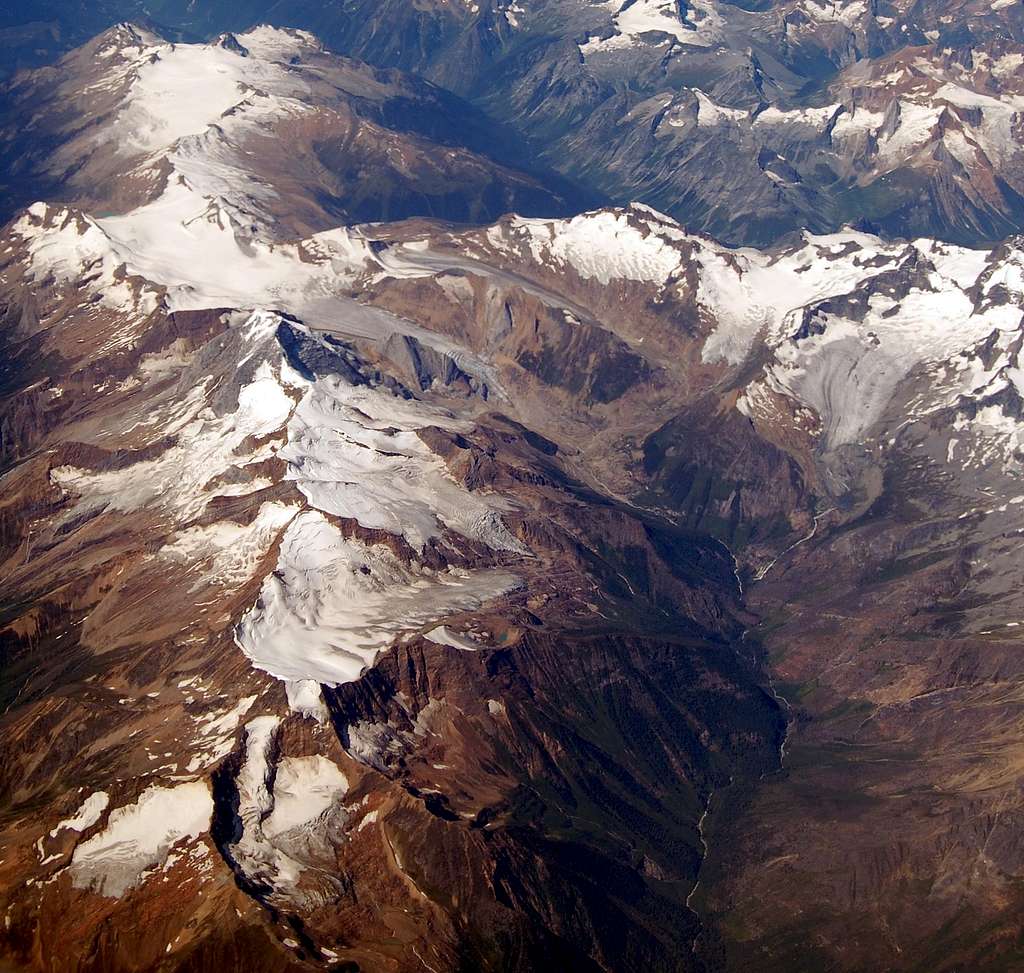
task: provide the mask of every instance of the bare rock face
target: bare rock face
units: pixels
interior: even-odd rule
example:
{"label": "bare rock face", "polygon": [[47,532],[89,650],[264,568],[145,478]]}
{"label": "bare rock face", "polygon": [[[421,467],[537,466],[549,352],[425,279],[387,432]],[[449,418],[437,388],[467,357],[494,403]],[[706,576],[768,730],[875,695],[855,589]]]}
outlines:
{"label": "bare rock face", "polygon": [[[48,69],[15,82],[8,167],[53,197],[21,208],[0,236],[0,957],[34,970],[795,970],[1013,969],[1019,948],[1019,571],[1024,255],[1017,237],[980,250],[932,238],[892,241],[864,230],[795,234],[764,250],[726,246],[641,203],[564,215],[573,199],[492,146],[483,115],[456,139],[450,125],[470,109],[427,83],[330,55],[311,34],[262,26],[203,44],[172,44],[141,28],[120,26]],[[758,176],[779,187],[830,152],[813,132],[865,142],[849,184],[925,169],[941,192],[925,219],[1003,233],[1013,164],[994,147],[1012,116],[1015,14],[964,4],[973,54],[955,53],[938,7],[623,5],[451,6],[390,6],[398,32],[372,31],[378,11],[344,36],[398,60],[397,40],[432,36],[468,79],[504,53],[504,79],[543,74],[576,113],[610,90],[627,54],[683,71],[674,50],[721,54],[718,91],[676,90],[658,120],[687,140],[709,124],[756,148]],[[564,73],[516,33],[566,14],[582,69]],[[592,135],[575,173],[635,138],[643,113],[617,90],[622,144]],[[710,190],[759,205],[744,167],[718,161]],[[968,146],[993,164],[968,188],[949,175]],[[850,103],[809,106],[799,78],[812,73]],[[773,61],[735,41],[755,24],[786,52]],[[547,97],[533,122],[553,146],[567,144]],[[428,46],[402,57],[455,87]]]}

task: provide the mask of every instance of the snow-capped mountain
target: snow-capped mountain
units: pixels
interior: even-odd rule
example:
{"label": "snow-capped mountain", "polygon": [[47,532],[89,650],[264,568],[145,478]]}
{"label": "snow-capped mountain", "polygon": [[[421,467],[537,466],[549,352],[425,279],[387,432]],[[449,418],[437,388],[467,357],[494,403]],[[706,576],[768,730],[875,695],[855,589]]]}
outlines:
{"label": "snow-capped mountain", "polygon": [[[765,3],[557,0],[533,3],[384,3],[348,0],[345,16],[324,21],[296,2],[293,17],[324,30],[329,43],[356,57],[417,71],[471,98],[536,141],[550,163],[620,202],[641,199],[687,224],[735,244],[768,245],[793,230],[833,231],[864,219],[887,235],[932,236],[972,245],[989,244],[1021,229],[1022,168],[1018,79],[1024,31],[1020,4],[1012,2],[832,2],[809,0]],[[410,42],[416,35],[432,37],[430,45]]]}
{"label": "snow-capped mountain", "polygon": [[[414,72],[471,101],[494,121],[480,145],[504,141],[509,159],[520,166],[539,160],[587,188],[591,203],[641,201],[732,244],[768,245],[795,229],[826,233],[863,220],[885,234],[935,237],[969,245],[989,245],[1021,229],[1024,179],[1020,149],[1020,60],[1024,53],[1024,20],[1016,0],[887,0],[763,2],[624,0],[483,0],[471,3],[460,0],[348,0],[328,7],[308,0],[247,0],[243,3],[116,0],[82,6],[62,0],[45,0],[31,17],[14,5],[7,44],[16,63],[29,62],[47,51],[77,42],[117,19],[149,18],[177,40],[244,30],[264,19],[313,31],[332,49],[377,66]],[[5,61],[5,30],[0,19],[0,75]],[[369,220],[377,214],[358,207],[346,216]],[[335,154],[326,164],[336,170],[347,153]],[[370,208],[378,192],[355,195]],[[0,162],[0,182],[12,182]],[[403,216],[400,204],[384,215]]]}
{"label": "snow-capped mountain", "polygon": [[[805,229],[762,249],[724,244],[643,203],[589,208],[477,109],[423,80],[335,56],[307,32],[263,27],[189,45],[124,23],[10,87],[5,177],[29,199],[0,235],[0,666],[0,955],[26,968],[57,970],[725,970],[1013,968],[1020,905],[1019,660],[1024,288],[1024,242],[968,246],[937,238],[892,239],[849,227]],[[672,78],[684,50],[785,78],[786,103],[741,106],[720,88],[679,87],[655,128],[714,133],[721,205],[760,207],[740,166],[723,166],[731,133],[779,153],[757,170],[775,187],[791,180],[821,124],[861,184],[953,161],[980,176],[944,202],[982,199],[1010,226],[1009,183],[1017,145],[1015,41],[987,35],[1017,22],[1008,5],[964,5],[960,20],[977,28],[970,61],[945,53],[937,5],[870,5],[580,4],[381,5],[345,35],[390,44],[429,23],[480,24],[457,64],[441,42],[408,57],[435,75],[482,70],[481,50],[557,20],[578,51],[562,110],[618,57],[663,59]],[[576,146],[567,173],[580,178],[647,124],[619,96],[621,143],[566,128],[546,148]],[[834,56],[833,103],[804,104],[794,64]],[[790,37],[790,60],[771,67],[738,43],[763,25]],[[502,69],[516,79],[554,66],[522,49]],[[930,43],[913,52],[893,39],[909,24]],[[387,13],[401,29],[385,37],[373,27]]]}
{"label": "snow-capped mountain", "polygon": [[303,32],[258,28],[208,44],[171,44],[139,28],[122,23],[50,67],[19,76],[9,88],[9,114],[3,136],[6,176],[13,189],[8,207],[20,196],[31,203],[42,186],[56,199],[74,200],[93,212],[115,214],[162,196],[162,205],[171,205],[166,182],[217,201],[207,219],[232,219],[240,231],[249,225],[290,240],[344,221],[399,218],[420,213],[464,221],[487,219],[512,209],[549,213],[575,208],[581,201],[571,186],[543,171],[528,175],[520,166],[533,162],[512,137],[465,102],[422,81],[327,54],[317,39]]}

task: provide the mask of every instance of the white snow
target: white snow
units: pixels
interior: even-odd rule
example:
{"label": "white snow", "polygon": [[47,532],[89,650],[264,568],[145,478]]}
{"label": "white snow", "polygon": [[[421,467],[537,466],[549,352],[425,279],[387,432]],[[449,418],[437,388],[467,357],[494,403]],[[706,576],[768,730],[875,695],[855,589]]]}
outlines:
{"label": "white snow", "polygon": [[286,681],[310,680],[333,685],[355,679],[401,631],[418,628],[433,618],[458,610],[469,610],[516,587],[517,581],[511,573],[497,569],[434,572],[418,564],[406,565],[384,545],[367,546],[344,537],[339,529],[319,512],[310,510],[299,514],[288,527],[281,542],[277,570],[266,578],[256,605],[242,619],[235,634],[237,642],[256,667]]}
{"label": "white snow", "polygon": [[[1018,53],[1010,53],[1002,56],[993,62],[991,68],[992,75],[998,78],[1013,77],[1024,65],[1024,54]],[[1008,6],[1017,0],[1006,0],[1001,5]]]}
{"label": "white snow", "polygon": [[278,894],[293,895],[311,849],[323,843],[313,825],[330,813],[347,790],[347,780],[338,766],[322,755],[289,756],[273,761],[280,720],[275,717],[259,717],[246,724],[244,758],[235,782],[238,794],[238,814],[242,828],[241,835],[231,847],[232,856],[251,880],[269,883]]}
{"label": "white snow", "polygon": [[86,268],[103,275],[90,286],[110,306],[129,307],[136,298],[128,284],[115,279],[115,271],[138,276],[167,291],[166,303],[172,310],[217,307],[290,307],[293,312],[310,300],[337,293],[367,258],[366,246],[342,229],[318,235],[302,244],[275,245],[267,229],[273,221],[266,206],[278,197],[277,190],[254,177],[246,143],[253,135],[272,134],[275,121],[311,110],[298,96],[308,95],[308,87],[284,62],[298,51],[316,46],[314,40],[298,32],[259,28],[239,41],[254,43],[254,56],[244,57],[220,45],[161,45],[138,52],[122,108],[114,119],[90,136],[96,146],[109,145],[130,157],[145,156],[137,171],[149,174],[162,191],[153,200],[122,215],[94,219],[61,211],[47,220],[38,203],[14,227],[29,242],[38,278],[51,273],[61,280],[78,281]]}
{"label": "white snow", "polygon": [[310,825],[335,803],[347,790],[348,782],[338,766],[321,754],[302,757],[285,757],[277,764],[273,790],[273,810],[264,820],[262,826],[264,834],[269,837]]}
{"label": "white snow", "polygon": [[360,822],[356,830],[361,831],[365,828],[377,822],[379,818],[379,811],[375,809],[366,814]]}
{"label": "white snow", "polygon": [[[158,506],[175,511],[184,519],[198,516],[218,490],[216,482],[228,469],[269,458],[273,452],[268,445],[240,457],[238,449],[248,437],[264,437],[281,428],[294,405],[267,362],[263,362],[250,382],[239,390],[237,410],[221,417],[215,416],[206,405],[205,388],[196,388],[180,405],[177,416],[163,424],[162,432],[178,434],[179,442],[155,458],[137,463],[120,470],[94,472],[67,466],[53,468],[50,479],[64,490],[80,495],[88,505],[126,512],[149,506]],[[284,517],[286,510],[279,508],[267,513],[269,519]],[[180,541],[185,551],[196,537],[187,534]],[[270,318],[271,331],[261,337],[270,338],[277,319]]]}
{"label": "white snow", "polygon": [[880,153],[882,160],[894,165],[901,163],[915,151],[932,141],[942,113],[942,105],[920,104],[903,99],[900,103],[900,112],[898,124],[894,132],[880,143]]}
{"label": "white snow", "polygon": [[289,708],[294,712],[312,718],[322,725],[327,725],[329,721],[329,713],[325,704],[320,684],[311,678],[286,682],[286,692]]}
{"label": "white snow", "polygon": [[715,0],[691,0],[686,21],[681,18],[676,0],[608,0],[598,5],[612,14],[613,35],[604,39],[594,35],[578,47],[585,58],[595,53],[626,49],[643,42],[644,35],[651,35],[660,40],[656,35],[668,35],[680,44],[710,48],[719,42],[724,21],[718,12]]}
{"label": "white snow", "polygon": [[856,24],[868,11],[868,3],[864,0],[803,0],[802,9],[811,19],[820,22],[838,22],[850,27]]}
{"label": "white snow", "polygon": [[196,719],[196,734],[193,744],[195,752],[184,769],[189,775],[216,763],[228,754],[234,746],[236,729],[242,718],[248,713],[257,698],[254,694],[241,698],[232,708],[225,710],[217,709]]}
{"label": "white snow", "polygon": [[[571,267],[583,278],[607,284],[621,279],[652,283],[660,291],[680,283],[687,261],[696,269],[698,302],[705,311],[710,329],[701,353],[704,360],[738,365],[746,358],[759,334],[775,349],[779,364],[767,378],[771,386],[818,412],[825,422],[826,441],[833,446],[854,440],[877,418],[896,385],[918,364],[952,354],[997,327],[1014,325],[1020,318],[999,307],[978,316],[966,294],[988,265],[989,253],[923,240],[911,245],[888,244],[869,234],[849,230],[827,235],[804,234],[804,246],[779,254],[746,248],[732,249],[682,231],[674,221],[646,207],[634,205],[627,210],[600,211],[561,221],[517,220],[487,232],[487,242],[501,252],[518,252],[539,263]],[[894,270],[916,251],[936,265],[935,292],[914,291],[898,306],[879,304],[861,325],[830,318],[826,335],[809,338],[796,346],[790,341],[803,307],[848,293],[869,278]],[[998,272],[1008,287],[1024,286],[1024,276],[1012,261],[1005,261]],[[740,402],[744,410],[766,396],[752,387]],[[995,270],[985,279],[996,284]]]}
{"label": "white snow", "polygon": [[[1002,335],[997,346],[1003,348],[1020,327],[1021,310],[1010,305],[977,306],[972,291],[976,284],[998,275],[1014,258],[990,268],[990,254],[922,240],[910,245],[860,241],[845,258],[853,278],[844,280],[842,271],[833,274],[834,263],[819,260],[817,273],[827,283],[827,291],[813,294],[796,280],[775,292],[787,294],[796,305],[793,312],[773,315],[783,325],[769,330],[776,363],[769,367],[764,387],[785,394],[810,407],[822,418],[824,446],[831,447],[859,441],[881,416],[900,383],[916,370],[948,372],[952,364],[961,363],[959,373],[952,378],[928,379],[921,395],[910,403],[910,417],[955,404],[960,395],[977,396],[982,389],[997,391],[1014,372],[1000,368],[987,373],[980,370],[980,355],[960,357],[992,334]],[[915,252],[936,264],[926,288],[913,287],[893,298],[880,291],[870,294],[862,321],[834,312],[818,314],[815,331],[796,342],[797,309],[831,296],[842,296],[857,283],[915,256]],[[975,430],[988,426],[1005,444],[1004,454],[1012,454],[1017,438],[1015,423],[995,408],[982,409],[974,423]],[[794,271],[792,258],[788,255],[772,268],[783,284]],[[764,395],[755,386],[747,389],[743,408],[750,415]],[[820,248],[821,238],[811,238],[811,245]]]}
{"label": "white snow", "polygon": [[[171,568],[193,570],[195,582],[238,587],[258,574],[277,545],[276,570],[265,574],[258,599],[237,625],[236,642],[256,667],[285,681],[290,707],[326,723],[321,687],[352,680],[401,634],[422,629],[432,641],[470,651],[480,646],[444,625],[451,613],[476,608],[519,584],[512,571],[497,568],[437,571],[425,566],[424,549],[462,536],[503,557],[529,555],[502,520],[514,509],[502,497],[462,487],[416,434],[429,426],[465,431],[466,426],[441,409],[327,375],[308,380],[287,365],[275,338],[281,308],[315,326],[379,338],[414,326],[353,302],[348,291],[369,273],[402,274],[402,260],[374,256],[362,229],[338,229],[299,243],[276,244],[266,228],[276,189],[250,179],[245,140],[280,119],[307,111],[303,84],[284,62],[317,48],[309,35],[260,27],[239,39],[254,52],[248,59],[220,46],[159,45],[131,64],[126,98],[114,124],[96,135],[168,173],[155,199],[127,214],[95,219],[37,204],[14,225],[28,244],[35,280],[74,283],[89,269],[97,297],[126,312],[164,301],[169,309],[236,307],[256,309],[242,326],[234,319],[226,339],[242,346],[233,370],[241,379],[233,406],[227,398],[221,361],[172,407],[137,419],[154,437],[177,436],[178,444],[147,461],[104,473],[62,466],[51,471],[53,483],[80,497],[76,509],[157,510],[173,525],[168,545],[154,555]],[[1001,284],[1017,294],[1024,288],[1022,266],[1010,260],[990,269],[988,254],[933,243],[887,244],[866,234],[805,235],[803,245],[783,254],[730,249],[689,233],[648,207],[636,205],[559,220],[513,218],[485,232],[492,247],[612,288],[624,283],[647,285],[660,295],[687,286],[693,274],[708,333],[702,352],[705,362],[740,365],[761,333],[774,356],[761,383],[748,388],[740,402],[751,416],[781,392],[820,414],[828,447],[855,441],[877,420],[897,385],[914,369],[956,354],[993,331],[1017,326],[1013,307],[976,308],[964,292],[982,279],[984,296]],[[286,765],[280,798],[266,792],[266,749],[274,726],[257,720],[249,723],[249,800],[266,836],[285,833],[302,793],[314,808],[339,783],[328,766]],[[935,264],[935,291],[914,290],[899,303],[876,295],[863,322],[836,313],[823,316],[824,333],[793,340],[801,309],[893,268],[915,250]],[[715,44],[720,21],[712,0],[692,4],[688,26],[669,0],[609,1],[604,6],[618,34],[583,47],[610,50],[658,30],[686,44]],[[1005,105],[948,83],[927,103],[902,100],[899,123],[880,149],[886,159],[898,159],[928,143],[941,102],[982,109],[992,139],[1006,123]],[[298,493],[293,502],[264,501],[250,524],[197,522],[215,497],[246,496],[273,484],[265,474],[247,476],[246,466],[279,460]],[[189,773],[222,758],[253,699],[245,707],[217,712],[200,726]],[[90,870],[92,858],[111,852],[97,837],[83,844],[78,874],[111,888],[128,888],[136,863],[155,852],[141,841],[113,842],[124,854],[121,877]],[[884,115],[858,109],[841,113],[833,137],[855,147],[880,129]],[[766,109],[755,125],[825,127],[839,109],[834,105],[801,112]],[[971,360],[934,393],[946,397],[998,381]],[[747,118],[695,89],[698,125],[724,125]],[[998,408],[982,409],[974,425],[1016,443],[1015,427]],[[809,2],[818,20],[854,22],[865,5]],[[136,381],[186,368],[186,363],[150,361]],[[413,276],[433,273],[424,240],[419,263],[409,261]],[[358,539],[352,524],[391,535],[374,544]],[[464,353],[443,336],[417,335],[456,355]],[[135,818],[153,814],[141,797]]]}
{"label": "white snow", "polygon": [[[238,644],[257,667],[291,683],[307,681],[335,684],[355,679],[401,631],[415,628],[447,611],[474,607],[516,586],[515,576],[503,571],[432,572],[416,562],[406,565],[389,547],[348,538],[324,514],[345,518],[404,538],[415,553],[448,530],[501,551],[524,555],[529,553],[506,529],[499,514],[508,508],[499,497],[471,493],[451,478],[443,464],[414,433],[425,425],[451,426],[451,419],[421,403],[409,402],[384,391],[352,386],[334,375],[309,382],[283,364],[281,376],[288,385],[306,389],[287,426],[289,443],[277,453],[288,465],[286,473],[314,508],[289,517],[280,543],[277,570],[266,578],[256,605],[243,617],[236,634]],[[302,692],[301,710],[323,719],[322,709]]]}
{"label": "white snow", "polygon": [[817,132],[825,129],[839,110],[840,104],[833,104],[818,108],[798,109],[786,111],[771,105],[759,113],[753,122],[756,127],[781,127],[798,126],[812,129]]}
{"label": "white snow", "polygon": [[199,134],[245,97],[246,86],[282,80],[283,71],[259,58],[244,58],[226,48],[210,45],[165,45],[145,59],[137,69],[127,102],[112,126],[102,129],[102,136],[123,151],[152,153],[168,148],[185,136]]}
{"label": "white snow", "polygon": [[477,651],[482,646],[469,636],[451,630],[443,625],[434,628],[425,633],[425,638],[435,643],[467,651]]}
{"label": "white snow", "polygon": [[75,887],[91,889],[101,895],[119,897],[142,880],[147,869],[163,863],[172,847],[182,839],[195,839],[207,830],[213,810],[213,802],[208,785],[201,780],[172,787],[151,786],[143,792],[135,803],[113,810],[104,829],[76,847],[69,869]]}
{"label": "white snow", "polygon": [[[167,303],[171,310],[225,307],[290,309],[300,313],[313,299],[335,293],[351,282],[368,259],[369,249],[354,233],[341,229],[318,234],[304,244],[277,244],[255,237],[245,228],[252,223],[230,203],[194,173],[192,179],[176,174],[158,199],[125,215],[94,222],[108,238],[110,248],[132,273],[167,288]],[[245,178],[235,180],[245,186]]]}
{"label": "white snow", "polygon": [[[83,277],[89,277],[89,291],[97,295],[104,306],[122,311],[133,311],[141,315],[149,314],[155,309],[157,301],[155,289],[132,285],[124,273],[125,257],[107,236],[97,221],[84,214],[43,203],[35,203],[13,224],[12,231],[25,241],[30,260],[30,278],[39,283],[48,280],[80,288]],[[129,344],[131,334],[120,335],[120,344]]]}
{"label": "white snow", "polygon": [[90,795],[82,804],[74,816],[58,823],[56,827],[49,833],[51,838],[56,837],[61,830],[68,829],[80,832],[86,831],[96,823],[109,804],[109,795],[101,790]]}
{"label": "white snow", "polygon": [[273,716],[256,717],[246,724],[244,737],[245,755],[235,781],[238,798],[237,814],[241,824],[242,833],[232,848],[233,855],[240,864],[259,854],[259,846],[262,841],[261,823],[273,807],[273,798],[269,783],[272,772],[270,760],[281,720]]}
{"label": "white snow", "polygon": [[766,253],[750,249],[731,250],[708,242],[703,243],[696,256],[699,267],[698,299],[716,324],[704,345],[702,356],[706,362],[725,361],[736,365],[744,360],[758,332],[769,336],[779,334],[792,312],[816,300],[847,291],[862,279],[885,268],[869,269],[862,264],[877,253],[881,242],[867,234],[848,233],[818,237],[805,233],[805,247],[778,258]]}
{"label": "white snow", "polygon": [[747,118],[747,112],[739,109],[731,109],[717,104],[700,89],[692,89],[698,103],[698,110],[697,119],[699,125],[714,126],[731,122],[741,121]]}
{"label": "white snow", "polygon": [[[680,255],[670,239],[657,231],[665,224],[645,218],[646,210],[633,206],[629,211],[606,210],[582,214],[569,220],[547,221],[540,219],[514,218],[510,228],[512,242],[526,246],[538,263],[553,262],[562,267],[571,266],[583,279],[594,279],[604,285],[620,279],[663,284],[680,267]],[[489,239],[499,247],[506,243],[501,237],[492,235]],[[678,228],[671,224],[678,235]]]}
{"label": "white snow", "polygon": [[404,537],[417,551],[446,528],[498,550],[528,553],[501,523],[500,513],[511,509],[500,497],[472,494],[450,477],[442,461],[426,447],[414,431],[430,425],[453,428],[452,418],[419,402],[408,402],[388,392],[350,385],[336,376],[326,376],[310,384],[286,368],[286,380],[295,385],[306,384],[307,390],[288,425],[288,444],[278,455],[289,463],[287,478],[293,480],[312,506],[327,513],[357,520],[363,527],[380,529]]}
{"label": "white snow", "polygon": [[203,566],[202,575],[193,585],[192,590],[198,589],[203,579],[209,579],[228,586],[237,586],[255,574],[283,529],[299,510],[298,506],[271,501],[263,503],[253,521],[248,526],[226,521],[206,526],[191,527],[177,533],[172,543],[164,547],[160,553],[161,557],[186,563],[194,567]]}
{"label": "white snow", "polygon": [[248,712],[257,699],[255,695],[240,698],[235,706],[223,714],[215,712],[200,718],[197,722],[201,731],[206,734],[233,734],[240,721]]}
{"label": "white snow", "polygon": [[[117,510],[159,508],[185,525],[200,516],[214,497],[246,494],[269,484],[259,478],[239,484],[226,475],[275,456],[285,464],[284,479],[293,481],[313,510],[291,503],[265,501],[248,525],[228,521],[181,527],[157,556],[192,571],[194,590],[209,582],[236,588],[256,574],[275,544],[281,543],[276,572],[265,579],[259,601],[239,625],[238,643],[258,667],[294,685],[288,691],[298,711],[326,720],[316,683],[353,680],[401,630],[413,630],[455,608],[472,608],[515,587],[516,579],[507,571],[432,572],[415,562],[408,566],[384,544],[370,545],[346,537],[323,513],[401,537],[414,553],[452,533],[504,553],[530,555],[503,524],[502,514],[512,509],[501,497],[463,488],[415,433],[423,427],[464,428],[445,412],[382,390],[353,386],[331,374],[309,381],[286,364],[276,337],[279,317],[260,311],[233,326],[252,376],[239,387],[235,409],[217,417],[208,406],[207,384],[197,386],[172,414],[154,417],[154,437],[176,433],[179,442],[151,459],[116,470],[96,472],[64,466],[51,470],[52,482],[80,497],[79,506]],[[222,757],[227,740],[208,740],[188,764],[189,773]],[[287,442],[267,436],[284,433]]]}
{"label": "white snow", "polygon": [[238,40],[250,53],[254,58],[287,62],[293,58],[322,50],[322,46],[317,38],[312,33],[292,28],[283,28],[260,24],[237,36]]}
{"label": "white snow", "polygon": [[867,136],[875,134],[882,125],[885,119],[884,113],[874,112],[856,105],[852,110],[845,111],[840,114],[832,131],[833,142],[841,143],[854,138],[864,140]]}
{"label": "white snow", "polygon": [[[887,114],[856,106],[840,114],[832,131],[833,142],[848,156],[870,157],[872,178],[906,165],[928,165],[934,144],[939,141],[968,168],[974,165],[979,151],[993,161],[1008,159],[1020,152],[1019,141],[1015,135],[1015,121],[1024,107],[1024,97],[1008,93],[997,98],[946,80],[932,64],[923,59],[917,59],[913,76],[918,82],[887,107],[896,114],[891,130],[883,131]],[[963,131],[957,124],[940,126],[941,117],[949,105],[979,110],[981,122],[965,122]],[[876,140],[876,147],[869,142],[869,136]]]}

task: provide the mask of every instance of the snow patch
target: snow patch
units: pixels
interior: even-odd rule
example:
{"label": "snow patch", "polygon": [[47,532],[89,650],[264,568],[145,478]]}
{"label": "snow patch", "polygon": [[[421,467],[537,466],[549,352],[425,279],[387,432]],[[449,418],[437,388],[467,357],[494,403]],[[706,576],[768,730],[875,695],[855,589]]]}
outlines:
{"label": "snow patch", "polygon": [[480,644],[470,637],[457,632],[453,632],[442,624],[425,633],[425,638],[435,643],[467,651],[476,651],[481,648]]}
{"label": "snow patch", "polygon": [[75,887],[89,889],[103,896],[119,897],[143,880],[147,870],[164,862],[173,846],[183,839],[194,839],[207,831],[213,810],[213,801],[208,785],[200,780],[169,787],[154,785],[143,792],[135,803],[112,811],[104,829],[75,848],[69,870]]}
{"label": "snow patch", "polygon": [[67,829],[82,832],[86,831],[96,823],[109,805],[109,795],[101,790],[90,795],[82,804],[74,816],[58,823],[56,827],[49,833],[51,838],[55,838],[62,830]]}

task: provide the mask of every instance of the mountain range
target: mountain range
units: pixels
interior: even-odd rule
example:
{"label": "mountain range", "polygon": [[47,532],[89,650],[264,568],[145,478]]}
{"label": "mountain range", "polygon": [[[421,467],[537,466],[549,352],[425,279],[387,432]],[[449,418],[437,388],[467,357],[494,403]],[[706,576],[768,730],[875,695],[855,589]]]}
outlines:
{"label": "mountain range", "polygon": [[0,494],[0,953],[13,969],[99,971],[929,971],[1020,969],[1024,815],[1020,783],[1024,391],[1023,16],[1019,3],[540,1],[290,3],[50,4],[10,13],[0,36],[9,73],[0,104]]}

